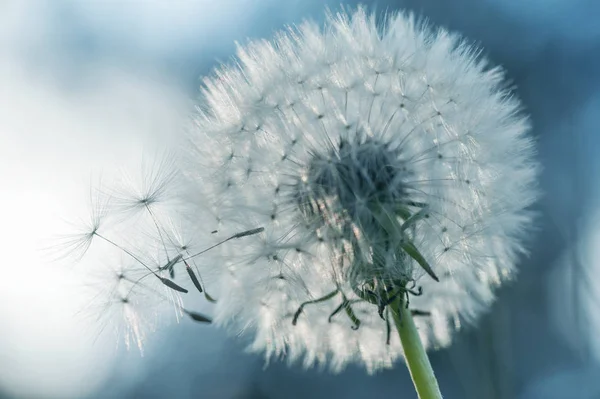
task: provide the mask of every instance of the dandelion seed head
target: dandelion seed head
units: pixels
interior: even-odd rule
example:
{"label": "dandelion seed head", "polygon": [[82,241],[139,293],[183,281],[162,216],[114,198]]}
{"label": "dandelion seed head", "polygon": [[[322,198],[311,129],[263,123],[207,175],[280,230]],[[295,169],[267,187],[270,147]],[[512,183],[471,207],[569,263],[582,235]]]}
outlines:
{"label": "dandelion seed head", "polygon": [[525,251],[522,242],[532,218],[528,208],[538,196],[535,181],[538,171],[527,118],[521,115],[519,101],[503,88],[503,72],[489,66],[474,48],[446,30],[433,31],[406,14],[393,14],[379,27],[374,16],[361,9],[328,15],[324,29],[309,21],[278,35],[271,41],[255,41],[239,47],[236,64],[222,67],[204,81],[203,97],[191,136],[193,147],[184,168],[193,183],[191,199],[212,212],[203,223],[214,225],[226,236],[261,225],[265,231],[224,245],[210,253],[221,261],[221,292],[214,320],[235,332],[244,331],[254,338],[251,348],[272,357],[300,361],[306,366],[320,365],[339,371],[351,362],[363,364],[370,373],[390,366],[403,352],[398,338],[393,333],[387,342],[385,306],[377,303],[394,289],[414,286],[409,305],[426,313],[415,320],[423,341],[429,348],[445,347],[463,321],[474,322],[492,303],[494,289],[513,274],[517,256]]}

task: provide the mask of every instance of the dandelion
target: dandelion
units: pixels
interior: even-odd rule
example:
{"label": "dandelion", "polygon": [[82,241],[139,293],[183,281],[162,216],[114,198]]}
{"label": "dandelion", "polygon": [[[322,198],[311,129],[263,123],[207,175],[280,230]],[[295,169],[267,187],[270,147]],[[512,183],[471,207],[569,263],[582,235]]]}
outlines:
{"label": "dandelion", "polygon": [[302,358],[305,366],[321,365],[339,371],[352,362],[364,365],[369,372],[391,367],[396,359],[404,356],[421,397],[439,397],[439,391],[423,349],[448,346],[453,332],[465,322],[473,323],[494,299],[493,289],[511,276],[532,216],[527,209],[538,197],[535,182],[538,170],[527,119],[520,114],[520,104],[503,85],[503,71],[489,67],[477,50],[443,29],[434,32],[405,14],[389,15],[381,26],[363,8],[328,16],[323,29],[310,21],[277,35],[273,41],[256,41],[239,48],[236,64],[222,67],[204,81],[203,97],[191,136],[194,147],[185,169],[192,181],[193,199],[215,215],[198,223],[216,225],[224,238],[243,228],[264,227],[264,231],[218,248],[223,274],[214,321],[236,333],[242,331],[254,338],[250,349],[265,353],[267,358],[286,356],[292,362]]}

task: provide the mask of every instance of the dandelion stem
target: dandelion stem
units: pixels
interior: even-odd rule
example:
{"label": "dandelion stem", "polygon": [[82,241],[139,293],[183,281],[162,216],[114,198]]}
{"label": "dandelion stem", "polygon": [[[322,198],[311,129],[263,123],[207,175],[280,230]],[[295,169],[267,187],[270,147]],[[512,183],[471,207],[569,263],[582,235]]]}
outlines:
{"label": "dandelion stem", "polygon": [[399,335],[404,352],[404,357],[417,393],[420,399],[441,399],[442,397],[437,381],[427,355],[421,341],[410,310],[405,307],[402,298],[397,298],[390,306],[391,310]]}

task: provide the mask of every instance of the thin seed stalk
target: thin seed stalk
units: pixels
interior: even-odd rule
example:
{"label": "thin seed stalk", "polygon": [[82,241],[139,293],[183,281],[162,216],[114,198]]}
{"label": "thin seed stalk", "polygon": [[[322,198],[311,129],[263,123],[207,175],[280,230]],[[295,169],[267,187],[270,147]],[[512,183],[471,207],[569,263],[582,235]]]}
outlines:
{"label": "thin seed stalk", "polygon": [[440,390],[428,357],[420,339],[417,329],[410,311],[404,304],[403,299],[399,298],[389,305],[394,319],[404,352],[404,357],[417,393],[420,399],[441,399],[442,397]]}

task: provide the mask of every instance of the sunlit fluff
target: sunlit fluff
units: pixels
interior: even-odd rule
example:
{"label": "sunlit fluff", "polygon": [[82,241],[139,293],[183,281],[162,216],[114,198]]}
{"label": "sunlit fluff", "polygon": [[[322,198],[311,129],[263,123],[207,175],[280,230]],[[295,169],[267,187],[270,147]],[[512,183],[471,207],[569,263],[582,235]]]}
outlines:
{"label": "sunlit fluff", "polygon": [[[302,359],[305,366],[327,365],[335,372],[352,362],[364,364],[369,372],[388,367],[403,353],[398,337],[388,332],[389,309],[375,305],[388,288],[413,289],[407,295],[422,339],[427,348],[449,345],[452,333],[465,320],[472,323],[493,301],[493,289],[511,275],[532,215],[526,209],[537,197],[535,182],[537,171],[532,140],[526,136],[528,121],[518,113],[520,105],[502,86],[503,74],[499,68],[489,68],[476,50],[445,30],[430,31],[411,16],[395,14],[378,27],[374,17],[361,10],[328,16],[323,29],[311,22],[277,35],[273,41],[256,41],[238,49],[237,63],[221,68],[204,81],[203,99],[191,137],[195,147],[185,169],[195,182],[193,200],[210,209],[216,217],[199,222],[217,228],[222,236],[253,226],[264,226],[265,232],[214,250],[219,262],[206,262],[224,271],[214,321],[236,333],[243,331],[253,337],[252,350],[266,353],[266,358],[287,356],[290,361]],[[303,302],[327,299],[300,307]]]}
{"label": "sunlit fluff", "polygon": [[[209,317],[195,310],[199,304],[192,301],[203,298],[207,304],[215,301],[208,292],[207,276],[201,275],[196,263],[197,258],[207,246],[214,245],[212,233],[200,225],[188,223],[181,215],[186,213],[178,194],[178,172],[171,161],[173,157],[167,154],[149,163],[143,161],[139,178],[127,173],[112,186],[99,185],[90,190],[89,216],[78,223],[69,223],[72,233],[56,236],[48,250],[55,260],[81,263],[77,268],[86,274],[86,292],[91,295],[80,315],[92,317],[99,333],[111,332],[128,347],[136,347],[142,352],[149,331],[154,331],[165,316],[174,314],[177,321],[183,316],[197,322],[206,324],[212,322]],[[235,239],[247,231],[230,238]],[[194,294],[187,295],[191,288]]]}

